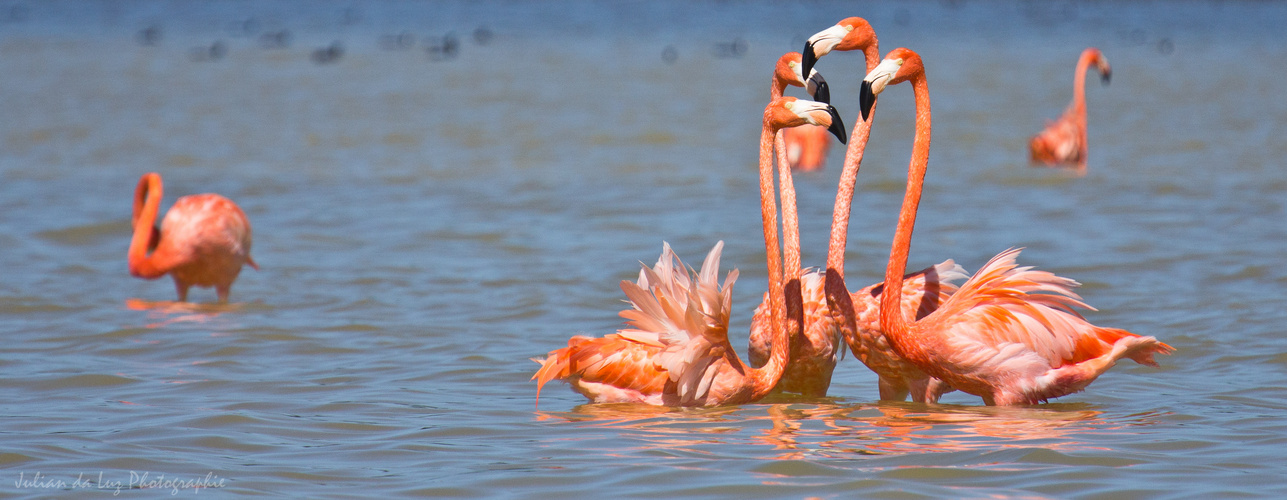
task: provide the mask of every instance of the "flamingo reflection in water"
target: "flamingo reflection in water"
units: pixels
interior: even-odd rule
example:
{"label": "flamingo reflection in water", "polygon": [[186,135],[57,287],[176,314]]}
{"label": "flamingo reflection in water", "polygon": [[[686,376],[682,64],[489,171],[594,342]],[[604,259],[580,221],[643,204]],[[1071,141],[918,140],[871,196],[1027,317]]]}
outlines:
{"label": "flamingo reflection in water", "polygon": [[208,323],[228,312],[237,312],[245,309],[245,304],[208,304],[185,302],[163,301],[150,301],[133,298],[128,298],[125,303],[126,310],[147,312],[147,317],[150,322],[144,328],[153,329],[160,328],[179,323]]}
{"label": "flamingo reflection in water", "polygon": [[[562,420],[581,427],[618,429],[637,448],[613,453],[628,456],[632,451],[665,450],[670,453],[720,454],[734,450],[739,455],[774,460],[789,460],[996,450],[1001,449],[1042,449],[1066,452],[1093,448],[1077,436],[1156,425],[1158,414],[1141,414],[1110,418],[1087,403],[1057,403],[1034,407],[987,407],[944,405],[936,406],[892,402],[873,405],[813,404],[784,403],[752,406],[682,409],[633,404],[589,404],[576,407],[569,412],[538,412],[538,420]],[[763,445],[776,452],[750,455],[736,445]]]}

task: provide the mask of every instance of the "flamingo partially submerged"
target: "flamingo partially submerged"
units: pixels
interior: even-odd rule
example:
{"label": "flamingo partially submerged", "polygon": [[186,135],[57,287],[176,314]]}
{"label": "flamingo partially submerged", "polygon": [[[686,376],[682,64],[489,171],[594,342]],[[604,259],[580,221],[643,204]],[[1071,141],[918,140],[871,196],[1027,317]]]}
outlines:
{"label": "flamingo partially submerged", "polygon": [[885,289],[895,291],[881,296],[881,325],[895,352],[927,373],[960,390],[981,397],[987,405],[1034,404],[1082,390],[1122,358],[1157,367],[1153,354],[1169,354],[1175,349],[1151,336],[1141,336],[1121,329],[1098,327],[1088,322],[1074,308],[1091,309],[1073,291],[1078,282],[1014,263],[1020,249],[1008,249],[993,258],[933,313],[911,322],[900,313],[903,277],[927,167],[932,126],[928,88],[921,57],[910,49],[894,49],[864,80],[860,102],[864,114],[888,86],[910,81],[914,93],[916,130],[906,192],[885,275]]}

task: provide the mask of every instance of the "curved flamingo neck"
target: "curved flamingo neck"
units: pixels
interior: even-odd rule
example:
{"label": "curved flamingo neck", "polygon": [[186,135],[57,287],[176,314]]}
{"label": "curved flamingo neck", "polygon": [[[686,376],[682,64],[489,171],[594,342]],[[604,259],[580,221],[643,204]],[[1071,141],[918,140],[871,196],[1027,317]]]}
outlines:
{"label": "curved flamingo neck", "polygon": [[[854,129],[846,152],[834,207],[827,261],[827,269],[834,269],[841,279],[844,275],[844,255],[847,245],[847,233],[856,181],[874,118],[875,103],[872,105],[868,120],[863,120],[860,114],[856,120],[858,124]],[[877,43],[874,42],[864,50],[867,72],[872,70],[881,62]]]}
{"label": "curved flamingo neck", "polygon": [[776,384],[785,368],[789,350],[788,338],[785,326],[786,313],[781,255],[781,248],[778,238],[777,208],[774,200],[773,167],[773,144],[779,130],[770,125],[767,110],[760,140],[760,160],[759,170],[762,219],[765,243],[769,290],[769,301],[772,330],[772,346],[768,362],[762,368],[750,370],[753,395],[757,398],[767,394]]}
{"label": "curved flamingo neck", "polygon": [[908,325],[900,310],[904,278],[916,216],[923,189],[923,183],[928,163],[931,134],[931,113],[927,82],[922,71],[909,79],[913,87],[915,102],[915,136],[908,174],[908,182],[891,250],[890,260],[886,271],[880,309],[880,325],[897,349],[901,339],[907,333]]}
{"label": "curved flamingo neck", "polygon": [[[782,217],[786,274],[783,280],[799,279],[801,265],[798,212],[796,197],[783,134],[780,129],[773,133],[779,177]],[[776,100],[784,95],[786,85],[781,79],[777,78],[776,72],[772,82],[771,93],[771,101]]]}
{"label": "curved flamingo neck", "polygon": [[136,189],[133,214],[133,232],[128,253],[128,263],[131,273],[136,276],[147,278],[159,277],[169,271],[155,257],[147,254],[153,235],[163,193],[163,185],[160,177],[152,172],[141,177]]}
{"label": "curved flamingo neck", "polygon": [[1079,116],[1083,122],[1086,113],[1085,98],[1085,78],[1089,68],[1093,54],[1089,52],[1083,52],[1079,59],[1075,70],[1074,91],[1073,99],[1069,106],[1069,111]]}

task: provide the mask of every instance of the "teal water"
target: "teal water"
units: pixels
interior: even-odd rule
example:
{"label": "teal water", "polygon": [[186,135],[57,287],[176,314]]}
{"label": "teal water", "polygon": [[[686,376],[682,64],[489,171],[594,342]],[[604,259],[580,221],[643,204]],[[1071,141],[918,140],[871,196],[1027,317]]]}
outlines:
{"label": "teal water", "polygon": [[[939,498],[1230,498],[1287,496],[1287,357],[1283,335],[1287,289],[1287,169],[1284,24],[1287,6],[1259,2],[1109,3],[683,3],[5,2],[0,2],[0,391],[0,496],[178,495],[538,497]],[[1030,408],[986,408],[974,397],[954,392],[940,405],[879,403],[873,374],[850,357],[841,362],[827,399],[777,397],[758,404],[705,410],[591,404],[559,383],[546,387],[536,408],[532,361],[577,334],[608,334],[620,326],[620,282],[655,260],[665,240],[691,264],[724,239],[726,268],[740,268],[731,335],[740,347],[765,284],[755,168],[759,125],[773,63],[783,52],[801,50],[805,37],[853,14],[870,19],[885,49],[908,46],[924,57],[934,106],[934,146],[910,267],[955,259],[971,272],[1006,247],[1027,247],[1019,261],[1079,280],[1094,323],[1159,337],[1179,350],[1155,368],[1122,363],[1082,393]],[[125,263],[133,185],[148,170],[166,178],[165,210],[179,195],[218,191],[238,202],[254,224],[257,271],[246,269],[232,290],[233,305],[215,306],[211,290],[193,290],[197,305],[175,305],[171,283],[130,278]],[[899,85],[884,95],[859,183],[848,257],[850,282],[879,281],[901,198],[912,129],[911,91]],[[1111,86],[1088,82],[1090,172],[1083,179],[1026,166],[1026,139],[1067,105],[1076,54],[1092,44],[1114,65]],[[825,171],[797,176],[806,265],[822,264],[841,152],[834,147]],[[862,61],[855,54],[833,54],[818,63],[849,126],[855,122]],[[339,57],[321,64],[313,56],[338,41]]]}

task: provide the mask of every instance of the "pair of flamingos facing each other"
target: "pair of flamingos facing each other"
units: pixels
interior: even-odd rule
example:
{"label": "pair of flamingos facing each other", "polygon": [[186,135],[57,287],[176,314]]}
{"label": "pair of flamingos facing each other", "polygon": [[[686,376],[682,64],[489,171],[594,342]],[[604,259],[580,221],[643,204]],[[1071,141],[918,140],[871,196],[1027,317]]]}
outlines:
{"label": "pair of flamingos facing each other", "polygon": [[[798,241],[791,241],[792,216],[784,215],[788,266],[784,275],[778,257],[776,210],[772,206],[770,139],[780,127],[796,124],[780,118],[784,107],[805,102],[788,98],[776,99],[767,107],[761,141],[761,197],[771,289],[752,324],[752,351],[768,349],[768,362],[758,370],[739,361],[727,339],[728,298],[735,271],[720,289],[715,274],[722,243],[716,245],[697,275],[690,277],[667,245],[656,267],[644,269],[637,283],[621,282],[634,307],[621,313],[633,327],[601,338],[572,337],[567,348],[552,351],[537,372],[538,390],[551,379],[562,379],[594,402],[633,402],[693,406],[742,403],[758,399],[794,375],[796,382],[825,394],[836,355],[821,360],[796,347],[826,345],[829,337],[841,336],[858,358],[879,374],[881,399],[933,401],[952,388],[982,397],[986,404],[1032,404],[1081,390],[1123,357],[1154,366],[1153,353],[1169,354],[1173,348],[1152,338],[1090,324],[1072,308],[1087,307],[1072,291],[1077,282],[1014,264],[1018,249],[1000,253],[956,291],[944,279],[959,271],[952,261],[903,277],[928,157],[930,122],[928,90],[920,57],[908,49],[896,49],[880,65],[874,34],[861,18],[849,18],[809,39],[802,73],[810,73],[813,61],[832,50],[862,50],[867,56],[869,73],[863,84],[863,119],[847,154],[836,203],[826,276],[801,275],[798,265],[790,265],[793,249],[798,260]],[[911,80],[915,95],[917,129],[904,204],[884,282],[850,295],[843,283],[843,247],[853,182],[870,127],[869,117],[877,95],[889,85]],[[788,171],[782,174],[783,209],[789,212],[793,201]],[[823,368],[794,371],[798,366]]]}

